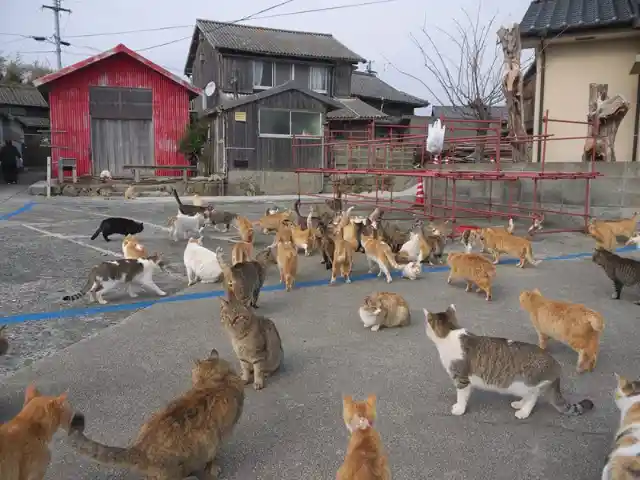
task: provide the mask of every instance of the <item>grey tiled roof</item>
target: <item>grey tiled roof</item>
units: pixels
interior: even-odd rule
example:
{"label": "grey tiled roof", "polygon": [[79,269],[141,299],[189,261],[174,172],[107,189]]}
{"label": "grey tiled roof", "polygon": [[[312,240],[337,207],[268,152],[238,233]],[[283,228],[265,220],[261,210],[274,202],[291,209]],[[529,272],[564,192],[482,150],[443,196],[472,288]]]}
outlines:
{"label": "grey tiled roof", "polygon": [[520,23],[521,38],[546,37],[557,35],[561,33],[616,27],[631,27],[637,24],[639,12],[638,0],[533,0]]}
{"label": "grey tiled roof", "polygon": [[16,116],[16,120],[23,124],[25,127],[38,128],[46,128],[50,126],[49,118],[20,116]]}
{"label": "grey tiled roof", "polygon": [[[437,118],[441,117],[455,119],[475,118],[475,116],[470,108],[466,107],[444,106],[432,106],[432,117]],[[491,109],[491,116],[495,119],[507,119],[507,106],[493,106]]]}
{"label": "grey tiled roof", "polygon": [[48,106],[45,100],[36,87],[24,85],[0,85],[0,105],[28,106],[37,107],[42,107],[47,108]]}
{"label": "grey tiled roof", "polygon": [[344,105],[329,97],[315,92],[304,87],[292,80],[281,85],[253,94],[240,96],[238,99],[224,99],[221,105],[213,109],[208,110],[203,114],[207,115],[212,114],[220,110],[231,110],[240,106],[244,105],[288,91],[292,90],[296,90],[319,101],[328,105],[334,109],[339,109],[344,107]]}
{"label": "grey tiled roof", "polygon": [[327,118],[331,120],[354,120],[356,119],[367,120],[383,118],[387,117],[388,115],[381,111],[367,104],[358,98],[348,98],[344,99],[340,98],[335,98],[345,107],[340,109],[327,113]]}
{"label": "grey tiled roof", "polygon": [[352,76],[351,85],[351,92],[352,96],[376,99],[383,98],[388,101],[403,103],[420,107],[424,107],[429,105],[428,101],[419,98],[398,90],[385,82],[375,75],[366,72],[358,71],[354,71]]}
{"label": "grey tiled roof", "polygon": [[364,58],[349,49],[329,34],[284,30],[198,19],[195,25],[213,47],[260,54],[330,60],[339,60],[353,63],[364,62]]}

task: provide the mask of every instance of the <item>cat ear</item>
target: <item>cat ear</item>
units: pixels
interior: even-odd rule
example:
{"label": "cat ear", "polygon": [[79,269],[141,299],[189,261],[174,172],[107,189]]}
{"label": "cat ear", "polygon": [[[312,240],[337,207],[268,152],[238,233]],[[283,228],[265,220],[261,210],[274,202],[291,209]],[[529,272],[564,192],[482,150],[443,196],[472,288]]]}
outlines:
{"label": "cat ear", "polygon": [[350,395],[345,395],[347,396],[343,396],[343,406],[346,407],[352,405],[353,401],[353,397]]}
{"label": "cat ear", "polygon": [[428,319],[429,318],[431,314],[427,309],[423,308],[423,312],[425,316],[425,319]]}
{"label": "cat ear", "polygon": [[219,358],[219,354],[218,352],[214,347],[209,354],[209,359],[217,359]]}
{"label": "cat ear", "polygon": [[540,290],[538,288],[534,288],[533,292],[538,295],[542,295]]}
{"label": "cat ear", "polygon": [[450,307],[449,305],[448,310],[454,312],[454,313],[456,312],[456,308],[454,304],[450,304]]}
{"label": "cat ear", "polygon": [[36,384],[31,384],[26,388],[25,392],[24,403],[25,405],[31,401],[33,399],[39,396],[40,396],[40,394],[37,389],[35,385]]}
{"label": "cat ear", "polygon": [[372,412],[373,413],[375,413],[376,408],[376,404],[377,398],[375,394],[370,394],[367,398],[366,403],[369,408]]}
{"label": "cat ear", "polygon": [[57,397],[56,398],[56,402],[59,404],[64,404],[67,400],[68,396],[68,392],[64,392]]}
{"label": "cat ear", "polygon": [[624,377],[615,373],[613,374],[615,375],[618,385],[619,389],[623,389],[628,386],[630,382]]}

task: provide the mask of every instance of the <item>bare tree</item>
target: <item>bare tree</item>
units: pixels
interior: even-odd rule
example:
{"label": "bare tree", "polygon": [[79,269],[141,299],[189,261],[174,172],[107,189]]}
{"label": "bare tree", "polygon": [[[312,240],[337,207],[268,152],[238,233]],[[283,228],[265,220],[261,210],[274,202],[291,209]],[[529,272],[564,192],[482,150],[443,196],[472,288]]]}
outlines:
{"label": "bare tree", "polygon": [[[448,40],[457,52],[454,59],[444,54],[425,24],[417,35],[410,34],[411,39],[421,53],[425,67],[431,78],[425,79],[401,70],[391,62],[389,62],[397,71],[421,83],[435,101],[441,105],[452,105],[459,117],[485,121],[492,120],[491,107],[503,101],[502,78],[502,63],[498,45],[495,40],[495,15],[485,24],[480,20],[480,3],[474,18],[462,8],[463,22],[453,19],[454,27],[451,32],[439,27],[433,27],[439,37]],[[479,141],[475,149],[474,156],[477,162],[484,157],[484,143]],[[481,128],[487,122],[479,122],[477,136],[485,136],[487,131]],[[431,86],[436,82],[443,94],[437,94]]]}

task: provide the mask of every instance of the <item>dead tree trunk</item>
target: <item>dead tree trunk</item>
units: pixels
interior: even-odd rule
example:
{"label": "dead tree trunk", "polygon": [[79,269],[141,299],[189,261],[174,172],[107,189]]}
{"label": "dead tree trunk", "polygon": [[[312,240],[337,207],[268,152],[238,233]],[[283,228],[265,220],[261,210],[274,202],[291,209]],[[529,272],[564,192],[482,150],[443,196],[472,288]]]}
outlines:
{"label": "dead tree trunk", "polygon": [[527,143],[527,132],[524,124],[523,87],[523,74],[521,68],[521,54],[522,50],[518,23],[509,28],[501,27],[497,33],[499,41],[502,47],[504,58],[504,65],[502,87],[507,106],[508,114],[509,135],[511,138],[512,156],[513,162],[528,162],[530,158],[530,149]]}
{"label": "dead tree trunk", "polygon": [[615,140],[619,126],[629,110],[630,104],[624,97],[618,94],[608,99],[608,86],[604,84],[590,84],[589,98],[588,129],[588,134],[590,138],[586,139],[583,155],[583,161],[590,161],[593,157],[595,151],[595,159],[610,162],[616,162],[615,147]]}

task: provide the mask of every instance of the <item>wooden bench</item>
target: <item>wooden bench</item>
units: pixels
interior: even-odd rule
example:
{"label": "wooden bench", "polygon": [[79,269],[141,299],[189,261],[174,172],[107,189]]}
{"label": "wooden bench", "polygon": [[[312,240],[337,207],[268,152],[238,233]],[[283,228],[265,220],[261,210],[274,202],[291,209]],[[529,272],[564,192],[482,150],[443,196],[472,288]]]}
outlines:
{"label": "wooden bench", "polygon": [[140,174],[140,170],[181,170],[183,179],[186,182],[188,179],[188,171],[197,171],[197,167],[189,165],[190,166],[182,165],[134,165],[128,164],[123,166],[123,168],[132,171],[134,175],[134,180],[137,184],[141,181]]}

